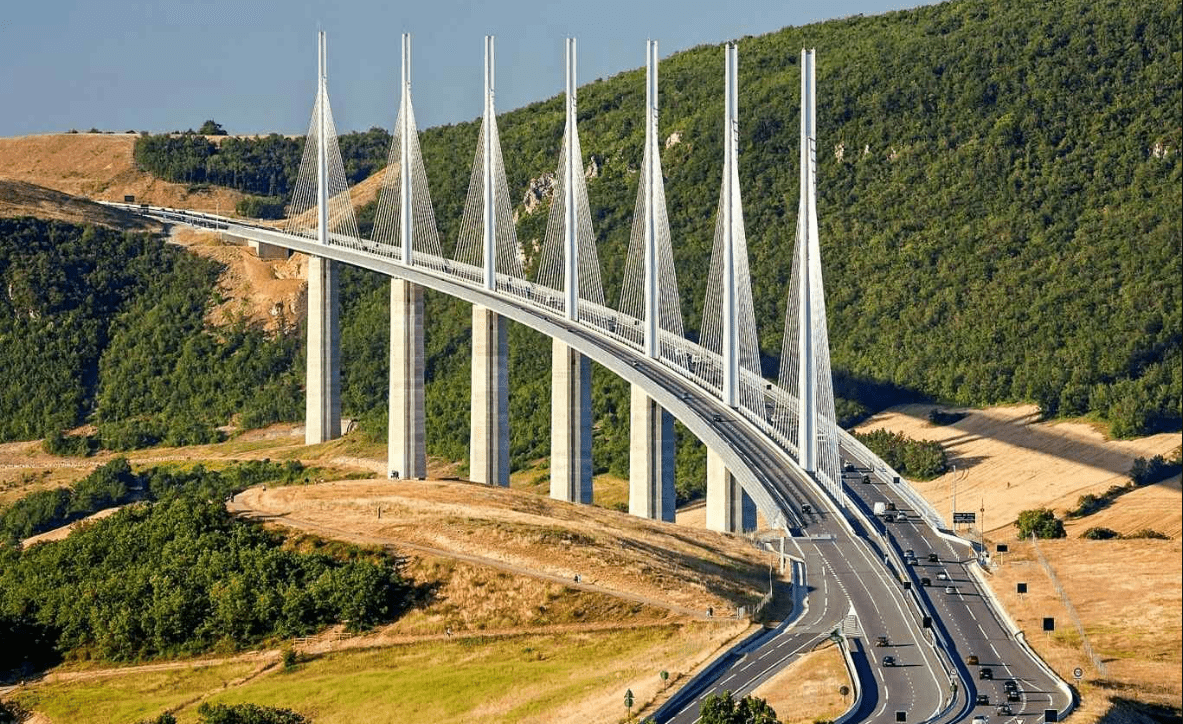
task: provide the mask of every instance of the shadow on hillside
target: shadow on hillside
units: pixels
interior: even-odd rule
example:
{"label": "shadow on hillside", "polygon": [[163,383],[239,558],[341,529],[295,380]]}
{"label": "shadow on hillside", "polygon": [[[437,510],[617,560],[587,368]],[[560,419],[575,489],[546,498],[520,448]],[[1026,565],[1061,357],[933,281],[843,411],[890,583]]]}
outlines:
{"label": "shadow on hillside", "polygon": [[[966,443],[982,439],[988,439],[1105,470],[1115,475],[1127,476],[1132,463],[1129,453],[1107,447],[1101,443],[1059,433],[1050,428],[1033,427],[1033,423],[1042,422],[1039,412],[1032,413],[1003,424],[992,424],[989,431],[980,430],[983,422],[980,412],[972,411],[963,418],[944,426],[963,433],[941,442],[950,454],[950,465],[956,465],[960,470],[982,461],[980,457],[958,457],[958,447]],[[901,410],[899,413],[928,423],[927,417],[921,417],[917,410]]]}
{"label": "shadow on hillside", "polygon": [[1179,724],[1183,719],[1183,709],[1156,703],[1144,702],[1122,697],[1113,697],[1111,706],[1098,720],[1098,724]]}

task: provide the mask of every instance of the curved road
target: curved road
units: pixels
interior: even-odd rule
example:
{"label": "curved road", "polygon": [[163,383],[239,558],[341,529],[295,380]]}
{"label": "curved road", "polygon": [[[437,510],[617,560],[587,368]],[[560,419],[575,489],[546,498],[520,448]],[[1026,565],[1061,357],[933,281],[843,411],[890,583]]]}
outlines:
{"label": "curved road", "polygon": [[[846,488],[859,513],[836,513],[830,499],[801,471],[782,448],[740,414],[681,373],[596,330],[569,322],[553,310],[480,288],[455,277],[444,277],[426,267],[406,267],[391,258],[334,244],[327,245],[260,227],[244,226],[228,219],[182,211],[154,209],[146,212],[167,222],[223,229],[233,235],[328,258],[408,280],[481,305],[565,343],[642,389],[720,456],[774,525],[792,534],[793,546],[810,572],[806,606],[813,612],[782,632],[755,643],[741,664],[726,668],[715,686],[747,691],[793,658],[806,642],[842,624],[858,667],[861,705],[854,715],[859,721],[896,722],[901,711],[906,722],[953,722],[987,711],[970,703],[979,690],[995,705],[1008,675],[1019,681],[1024,695],[1013,717],[990,717],[995,721],[1033,724],[1032,717],[1042,703],[1054,702],[1046,708],[1066,709],[1069,705],[1056,680],[1035,661],[1019,641],[1010,636],[949,542],[926,524],[915,525],[916,515],[888,530],[870,516],[870,506],[878,499],[890,499],[903,510],[903,497],[875,476],[879,484],[850,483]],[[901,550],[911,547],[924,557],[932,550],[955,571],[954,593],[938,595],[920,587],[915,567],[902,565]],[[996,682],[979,684],[963,661],[970,651],[996,671]],[[663,711],[661,721],[695,721],[697,695],[679,711]],[[883,667],[880,652],[890,651],[903,665]],[[868,645],[881,635],[889,635],[891,645],[885,649]],[[936,618],[935,635],[921,626],[925,614]],[[855,459],[855,453],[842,449],[843,459]],[[907,591],[901,581],[910,580],[915,588]],[[862,460],[866,470],[878,461]]]}

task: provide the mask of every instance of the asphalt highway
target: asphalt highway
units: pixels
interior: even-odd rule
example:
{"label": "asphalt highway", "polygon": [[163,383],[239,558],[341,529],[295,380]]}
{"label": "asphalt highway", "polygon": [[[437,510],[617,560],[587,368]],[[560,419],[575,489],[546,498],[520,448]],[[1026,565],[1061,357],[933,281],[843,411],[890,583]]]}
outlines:
{"label": "asphalt highway", "polygon": [[[640,385],[719,454],[744,482],[774,525],[783,525],[791,534],[792,549],[806,567],[804,608],[786,628],[759,639],[695,683],[699,690],[677,692],[657,721],[694,722],[701,697],[715,690],[750,691],[839,626],[844,631],[859,680],[859,705],[844,721],[889,722],[952,722],[993,711],[1007,677],[1015,678],[1024,692],[1012,716],[991,717],[991,722],[1032,724],[1044,708],[1064,709],[1067,705],[1053,678],[1039,666],[999,620],[969,572],[972,554],[949,543],[908,510],[898,492],[877,474],[869,485],[848,480],[853,504],[864,507],[860,516],[843,513],[794,465],[783,450],[746,419],[680,373],[595,330],[566,322],[560,315],[515,298],[489,292],[419,268],[406,268],[371,253],[330,245],[188,212],[157,210],[149,213],[169,221],[201,226],[229,224],[230,233],[407,278],[492,309],[564,341],[632,383]],[[955,591],[919,587],[919,570],[936,567],[902,565],[902,551],[912,547],[920,557],[936,551]],[[909,521],[885,526],[869,514],[876,500],[892,500]],[[995,681],[979,681],[964,660],[971,652],[995,672]],[[990,709],[969,705],[978,692],[989,696]],[[921,627],[925,614],[934,616],[935,632]],[[872,645],[880,634],[890,637],[887,648]],[[883,655],[893,655],[901,666],[883,666]],[[874,461],[862,460],[858,466],[868,471]],[[842,459],[854,459],[850,451],[842,450]]]}

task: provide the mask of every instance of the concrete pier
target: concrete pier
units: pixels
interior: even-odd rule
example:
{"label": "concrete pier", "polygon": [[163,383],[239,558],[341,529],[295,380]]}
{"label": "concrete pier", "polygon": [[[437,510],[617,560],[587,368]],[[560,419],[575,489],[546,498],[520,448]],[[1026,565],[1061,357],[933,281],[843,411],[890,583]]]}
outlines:
{"label": "concrete pier", "polygon": [[507,339],[504,319],[489,309],[474,304],[473,309],[472,340],[470,458],[470,479],[475,482],[509,487],[508,392]]}
{"label": "concrete pier", "polygon": [[754,502],[743,490],[739,482],[727,468],[722,459],[712,450],[708,449],[707,462],[706,527],[710,530],[732,533],[742,533],[754,530],[756,526],[756,508]]}
{"label": "concrete pier", "polygon": [[591,390],[591,367],[589,359],[555,338],[552,342],[552,397],[551,458],[550,467],[551,481],[550,496],[555,499],[591,505],[593,498],[591,449],[592,437]]}
{"label": "concrete pier", "polygon": [[630,456],[629,511],[632,515],[674,523],[676,502],[674,483],[675,451],[674,429],[672,416],[653,400],[640,388],[634,385],[631,389],[630,418]]}
{"label": "concrete pier", "polygon": [[422,479],[426,477],[424,394],[424,311],[422,287],[402,279],[392,279],[390,283],[390,360],[388,438],[388,472],[391,478]]}
{"label": "concrete pier", "polygon": [[341,435],[340,363],[340,336],[338,316],[338,298],[336,269],[333,260],[311,255],[308,262],[307,310],[308,314],[307,345],[305,442],[310,445],[337,438]]}

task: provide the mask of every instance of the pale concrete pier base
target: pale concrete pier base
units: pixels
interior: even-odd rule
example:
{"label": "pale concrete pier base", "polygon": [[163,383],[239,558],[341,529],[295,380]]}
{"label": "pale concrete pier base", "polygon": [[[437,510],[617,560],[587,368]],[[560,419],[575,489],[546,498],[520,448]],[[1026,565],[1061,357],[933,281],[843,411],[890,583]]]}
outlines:
{"label": "pale concrete pier base", "polygon": [[341,437],[340,360],[337,277],[334,261],[322,257],[310,256],[308,261],[306,403],[305,442],[310,445]]}
{"label": "pale concrete pier base", "polygon": [[550,494],[553,499],[589,504],[593,501],[593,489],[591,453],[592,431],[590,361],[560,340],[554,339],[552,343],[552,372],[551,483]]}
{"label": "pale concrete pier base", "polygon": [[390,283],[390,360],[388,438],[388,471],[391,478],[424,479],[426,475],[424,392],[424,309],[422,288],[406,280],[392,279]]}
{"label": "pale concrete pier base", "polygon": [[630,457],[629,512],[637,516],[674,523],[676,502],[674,483],[675,449],[673,417],[653,400],[640,388],[634,385],[631,389],[630,418]]}
{"label": "pale concrete pier base", "polygon": [[708,448],[707,462],[706,527],[710,530],[732,533],[742,533],[756,529],[756,508],[754,502],[743,490],[739,482],[727,468],[720,456]]}
{"label": "pale concrete pier base", "polygon": [[473,311],[472,338],[470,465],[470,479],[475,482],[505,487],[509,487],[509,458],[507,340],[504,319],[489,309],[474,304]]}

